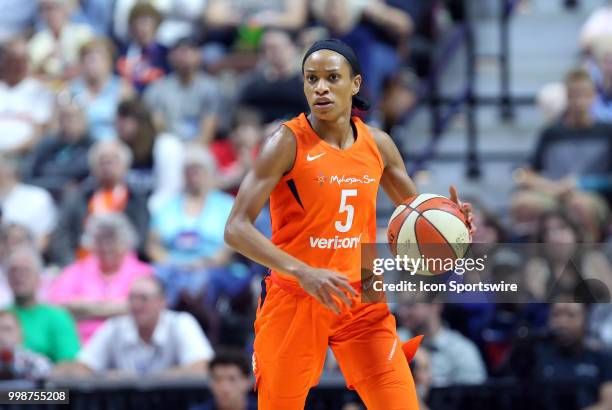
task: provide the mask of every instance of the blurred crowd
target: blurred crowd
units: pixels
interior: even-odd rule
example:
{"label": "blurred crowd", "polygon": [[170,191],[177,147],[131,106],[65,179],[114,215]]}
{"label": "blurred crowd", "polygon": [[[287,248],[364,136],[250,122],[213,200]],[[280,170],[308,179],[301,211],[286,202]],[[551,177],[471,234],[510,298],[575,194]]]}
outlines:
{"label": "blurred crowd", "polygon": [[[263,139],[286,120],[308,109],[302,92],[301,52],[316,40],[334,35],[354,48],[364,70],[364,93],[374,106],[370,113],[357,113],[398,138],[396,130],[416,102],[416,87],[431,69],[431,52],[439,33],[463,18],[461,1],[362,0],[4,0],[0,26],[0,308],[0,378],[46,379],[95,376],[113,378],[209,376],[215,399],[233,408],[253,408],[248,398],[253,321],[263,269],[225,246],[222,233],[238,186],[255,159]],[[534,273],[530,291],[537,297],[552,283],[561,283],[570,293],[588,273],[612,288],[612,269],[604,251],[611,248],[612,148],[612,4],[593,12],[580,35],[581,59],[562,82],[546,86],[537,98],[546,122],[531,160],[514,173],[515,190],[505,215],[485,208],[474,197],[476,242],[489,244],[492,255],[498,242],[536,242],[548,244],[551,250],[526,261],[498,258],[494,269]],[[455,305],[399,304],[396,309],[401,337],[425,334],[424,346],[411,364],[425,410],[430,388],[482,383],[494,377],[567,382],[580,379],[590,384],[581,391],[581,405],[590,410],[611,409],[612,358],[612,308],[610,304]],[[264,209],[255,224],[267,236],[271,230],[268,211]],[[565,266],[568,256],[554,251],[562,242],[580,266]],[[331,359],[326,371],[339,372]],[[196,408],[215,408],[212,402]]]}

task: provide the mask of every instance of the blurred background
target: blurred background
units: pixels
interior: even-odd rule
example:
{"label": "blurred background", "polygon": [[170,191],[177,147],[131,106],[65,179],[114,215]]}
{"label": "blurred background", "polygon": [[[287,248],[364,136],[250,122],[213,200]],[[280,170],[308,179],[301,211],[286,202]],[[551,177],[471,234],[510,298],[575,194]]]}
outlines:
{"label": "blurred background", "polygon": [[[372,103],[371,111],[354,113],[392,135],[420,191],[448,195],[448,186],[455,183],[463,200],[472,201],[477,232],[474,241],[488,245],[490,268],[499,276],[525,272],[533,297],[540,300],[552,284],[570,296],[589,278],[605,285],[592,304],[394,303],[401,338],[424,333],[423,346],[411,364],[422,409],[612,409],[611,205],[612,193],[612,1],[593,0],[0,0],[0,325],[0,387],[69,387],[73,409],[256,409],[251,364],[254,316],[264,268],[232,252],[223,242],[223,230],[238,187],[266,138],[284,121],[306,110],[300,66],[302,53],[317,39],[337,36],[355,49],[363,69],[363,92]],[[347,390],[331,351],[319,386],[311,391],[307,409],[363,409],[357,395]],[[544,243],[543,251],[523,260],[495,250],[500,243]],[[393,206],[383,193],[379,196],[378,219],[382,239]],[[270,236],[269,214],[265,208],[255,225]]]}

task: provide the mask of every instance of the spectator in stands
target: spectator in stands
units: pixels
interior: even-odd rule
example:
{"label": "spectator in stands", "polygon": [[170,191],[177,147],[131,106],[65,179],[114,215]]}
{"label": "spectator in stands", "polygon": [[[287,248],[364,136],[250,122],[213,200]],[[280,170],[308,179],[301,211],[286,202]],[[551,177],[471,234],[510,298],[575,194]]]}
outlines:
{"label": "spectator in stands", "polygon": [[415,105],[417,101],[416,88],[417,83],[416,76],[408,71],[399,72],[385,79],[383,86],[383,91],[381,101],[379,107],[379,119],[382,129],[391,135],[397,135],[403,131],[396,129],[402,126],[407,114]]}
{"label": "spectator in stands", "polygon": [[609,212],[608,205],[600,194],[608,194],[612,189],[612,180],[609,176],[612,172],[612,125],[595,122],[591,111],[595,90],[589,74],[581,69],[572,70],[566,77],[568,96],[568,108],[561,121],[547,128],[542,132],[529,168],[516,170],[515,177],[519,190],[515,192],[512,201],[512,213],[519,236],[533,234],[538,219],[544,212],[556,209],[562,205],[579,218],[579,224],[586,229],[585,241],[598,241],[601,237],[601,224],[607,219]]}
{"label": "spectator in stands", "polygon": [[[535,242],[542,245],[536,249],[536,255],[527,262],[524,269],[527,288],[536,301],[543,302],[551,300],[556,301],[578,301],[591,303],[598,302],[610,302],[608,295],[608,300],[584,300],[585,297],[590,299],[598,297],[601,290],[593,287],[605,287],[608,291],[612,289],[612,267],[605,255],[595,248],[584,244],[583,235],[584,230],[567,214],[562,212],[551,212],[542,216]],[[589,290],[585,295],[584,290]]]}
{"label": "spectator in stands", "polygon": [[409,13],[414,6],[409,3],[417,3],[403,0],[365,1],[343,0],[315,0],[313,4],[315,15],[331,32],[335,36],[339,37],[354,49],[360,62],[364,81],[363,85],[373,105],[377,105],[382,95],[383,86],[385,79],[397,73],[401,65],[401,60],[398,48],[406,43],[413,29],[414,23]]}
{"label": "spectator in stands", "polygon": [[78,74],[78,58],[79,48],[93,37],[93,33],[90,27],[85,24],[73,23],[69,21],[69,0],[39,0],[40,10],[45,26],[32,37],[29,43],[30,62],[34,73],[42,79],[50,82],[52,86],[59,86],[64,82],[70,80]]}
{"label": "spectator in stands", "polygon": [[14,313],[9,311],[0,311],[0,379],[4,380],[9,379],[15,379],[38,380],[45,378],[51,372],[52,366],[49,359],[22,346],[22,334],[20,325],[18,320]]}
{"label": "spectator in stands", "polygon": [[56,209],[51,196],[46,190],[32,185],[21,183],[18,177],[18,164],[17,159],[0,154],[0,208],[3,223],[13,222],[26,226],[30,232],[34,235],[37,247],[43,251],[47,248],[49,237],[56,224]]}
{"label": "spectator in stands", "polygon": [[609,387],[612,382],[612,358],[607,353],[589,348],[585,342],[587,328],[588,310],[586,305],[575,303],[557,303],[552,306],[548,323],[548,334],[535,338],[526,339],[517,344],[507,363],[506,373],[526,382],[542,381],[573,386],[571,391],[577,400],[576,407],[581,409],[596,402],[598,395],[599,385]]}
{"label": "spectator in stands", "polygon": [[130,82],[140,94],[146,86],[164,77],[168,70],[167,57],[167,48],[156,41],[156,32],[163,18],[157,9],[152,4],[139,2],[130,10],[129,21],[130,40],[122,49],[117,64],[117,70],[121,76]]}
{"label": "spectator in stands", "polygon": [[40,277],[43,267],[41,257],[33,247],[23,246],[14,250],[9,256],[7,262],[7,272],[9,283],[14,295],[14,304],[11,309],[19,319],[21,325],[25,347],[47,357],[55,363],[74,359],[79,349],[79,342],[75,322],[68,312],[63,308],[40,303],[37,298],[40,281]]}
{"label": "spectator in stands", "polygon": [[87,154],[93,144],[93,140],[89,135],[84,111],[82,106],[73,99],[66,93],[59,98],[57,106],[59,127],[57,134],[46,137],[38,143],[21,167],[21,173],[25,182],[43,188],[51,193],[56,200],[60,203],[63,194],[66,190],[74,188],[89,175],[89,166],[87,162]]}
{"label": "spectator in stands", "polygon": [[303,92],[303,81],[298,60],[299,59],[295,45],[289,33],[276,29],[269,29],[263,34],[260,51],[261,61],[257,70],[244,83],[238,98],[239,104],[257,110],[262,116],[264,122],[271,122],[275,120],[292,117],[308,110],[307,104]]}
{"label": "spectator in stands", "polygon": [[234,45],[239,49],[253,49],[257,44],[262,28],[275,28],[295,32],[303,28],[307,21],[308,15],[308,0],[275,0],[271,1],[257,0],[245,2],[238,0],[209,0],[204,15],[205,25],[212,31],[211,37],[229,47]]}
{"label": "spectator in stands", "polygon": [[87,121],[91,135],[95,140],[111,139],[116,136],[114,122],[118,104],[122,100],[133,96],[134,91],[130,83],[116,75],[112,72],[113,58],[115,53],[113,44],[106,38],[96,38],[84,44],[81,48],[79,54],[80,76],[70,83],[70,91],[86,110]]}
{"label": "spectator in stands", "polygon": [[219,352],[209,365],[210,385],[213,397],[208,401],[204,403],[190,407],[190,410],[210,410],[221,409],[244,410],[253,410],[257,409],[257,401],[254,396],[248,395],[252,385],[251,374],[251,367],[249,361],[239,352],[228,352]]}
{"label": "spectator in stands", "polygon": [[[0,271],[10,255],[17,249],[25,246],[26,247],[36,248],[36,244],[35,239],[30,231],[26,226],[16,223],[8,222],[0,225]],[[52,268],[42,270],[39,274],[39,285],[37,291],[38,300],[45,301],[47,296],[48,291],[56,275],[56,270]],[[6,278],[4,274],[0,281],[0,309],[13,304],[14,300],[13,293]]]}
{"label": "spectator in stands", "polygon": [[38,6],[38,0],[4,0],[2,4],[3,11],[0,15],[0,45],[2,45],[19,35],[30,32],[37,16]]}
{"label": "spectator in stands", "polygon": [[220,181],[219,186],[224,190],[236,194],[240,183],[252,166],[264,136],[264,132],[260,116],[257,111],[239,106],[234,115],[233,125],[228,138],[223,140],[219,140],[212,143],[210,148],[215,158],[219,168]]}
{"label": "spectator in stands", "polygon": [[210,303],[214,305],[220,294],[226,293],[232,296],[241,293],[250,284],[250,276],[247,268],[239,263],[232,263],[234,252],[224,244],[224,227],[233,203],[233,197],[214,188],[215,172],[214,160],[208,151],[198,147],[191,147],[186,150],[184,163],[185,183],[184,191],[161,206],[153,213],[151,229],[148,245],[148,253],[156,265],[156,274],[166,286],[170,306],[174,306],[183,292],[194,295],[202,291],[206,285]]}
{"label": "spectator in stands", "polygon": [[131,151],[133,160],[126,176],[127,186],[134,192],[147,196],[154,194],[150,202],[154,204],[179,192],[182,182],[182,166],[183,146],[176,136],[166,133],[158,134],[150,111],[140,100],[130,99],[122,102],[118,107],[116,123],[117,133],[119,137]]}
{"label": "spectator in stands", "polygon": [[104,323],[78,355],[76,363],[59,370],[55,374],[66,373],[112,377],[140,378],[147,376],[174,378],[189,376],[206,376],[208,363],[213,357],[214,353],[208,340],[196,321],[189,313],[169,311],[166,307],[163,286],[153,277],[137,279],[132,285],[129,294],[129,314],[113,318]]}
{"label": "spectator in stands", "polygon": [[18,37],[7,42],[3,47],[0,57],[0,136],[0,152],[16,154],[22,154],[28,152],[35,144],[43,133],[51,117],[53,101],[51,93],[37,80],[29,76],[29,71],[27,42],[24,38]]}
{"label": "spectator in stands", "polygon": [[593,115],[595,119],[603,122],[612,123],[612,33],[611,35],[601,39],[596,42],[593,47],[593,56],[596,64],[593,64],[591,72],[596,90],[595,100],[593,104]]}
{"label": "spectator in stands", "polygon": [[89,217],[83,237],[83,246],[92,253],[67,267],[56,280],[49,292],[49,300],[68,309],[78,321],[79,336],[82,342],[86,342],[107,318],[123,314],[127,312],[127,298],[131,285],[137,278],[150,275],[152,270],[150,266],[140,261],[134,252],[138,238],[128,219],[120,213],[107,213]]}
{"label": "spectator in stands", "polygon": [[197,45],[193,39],[184,38],[178,41],[173,47],[169,55],[170,62],[174,72],[151,85],[144,94],[144,98],[148,106],[155,114],[156,123],[161,129],[165,129],[185,140],[196,140],[206,145],[212,141],[216,134],[220,112],[221,95],[215,79],[199,70],[201,57]]}
{"label": "spectator in stands", "polygon": [[[189,36],[190,37],[199,34],[200,26],[200,21],[204,11],[207,0],[153,0],[149,2],[154,5],[164,17],[162,22],[157,31],[156,37],[160,43],[166,46],[171,46],[178,40],[183,37]],[[139,0],[116,0],[114,4],[113,31],[114,37],[124,44],[128,39],[128,19],[130,10]]]}
{"label": "spectator in stands", "polygon": [[609,3],[594,10],[582,27],[580,35],[580,44],[583,52],[587,53],[591,52],[594,43],[604,37],[612,35],[612,3],[608,2]]}
{"label": "spectator in stands", "polygon": [[400,327],[400,338],[404,340],[409,339],[412,335],[421,334],[425,335],[422,345],[430,350],[431,360],[432,387],[442,387],[460,384],[480,384],[486,381],[487,376],[485,366],[478,350],[474,343],[459,333],[445,326],[442,321],[443,304],[417,303],[403,304],[397,314]]}
{"label": "spectator in stands", "polygon": [[53,242],[51,248],[53,259],[61,265],[66,265],[72,261],[79,246],[84,223],[90,216],[112,212],[122,212],[126,215],[136,230],[138,238],[146,238],[149,220],[146,197],[130,189],[126,182],[126,176],[132,162],[132,155],[130,149],[120,141],[99,141],[89,151],[88,159],[90,170],[94,178],[85,180],[79,187],[68,195],[62,205],[58,225],[53,235]]}

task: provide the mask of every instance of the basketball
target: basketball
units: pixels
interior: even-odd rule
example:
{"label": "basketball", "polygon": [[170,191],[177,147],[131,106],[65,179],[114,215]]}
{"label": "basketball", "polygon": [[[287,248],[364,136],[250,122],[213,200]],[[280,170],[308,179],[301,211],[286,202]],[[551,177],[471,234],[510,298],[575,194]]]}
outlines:
{"label": "basketball", "polygon": [[407,256],[411,261],[424,260],[430,262],[418,269],[416,273],[426,275],[439,274],[451,270],[453,261],[464,256],[469,247],[470,237],[465,217],[458,205],[446,197],[433,194],[421,194],[409,198],[397,207],[390,218],[387,231],[389,245],[393,254],[402,257]]}

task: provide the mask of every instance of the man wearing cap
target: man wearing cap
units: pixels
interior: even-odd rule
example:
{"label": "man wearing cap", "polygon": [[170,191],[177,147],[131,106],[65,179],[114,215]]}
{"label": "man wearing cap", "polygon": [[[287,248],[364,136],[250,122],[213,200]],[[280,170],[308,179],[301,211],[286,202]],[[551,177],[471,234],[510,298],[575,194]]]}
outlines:
{"label": "man wearing cap", "polygon": [[[413,410],[418,408],[414,383],[396,331],[395,320],[385,303],[363,303],[361,297],[361,244],[376,242],[376,197],[380,184],[397,206],[417,192],[398,150],[389,135],[367,125],[351,113],[353,109],[368,110],[368,102],[358,95],[362,80],[359,63],[352,49],[337,39],[316,42],[306,53],[302,61],[304,91],[310,110],[286,122],[268,140],[254,166],[243,181],[225,229],[225,240],[229,245],[249,258],[271,269],[264,280],[256,319],[253,363],[260,409],[303,409],[309,389],[317,383],[323,367],[327,348],[331,347],[343,373],[348,387],[356,390],[369,410]],[[269,197],[273,234],[270,240],[256,230],[253,221]],[[470,205],[460,205],[470,221]],[[458,203],[456,190],[451,187],[451,197]]]}

